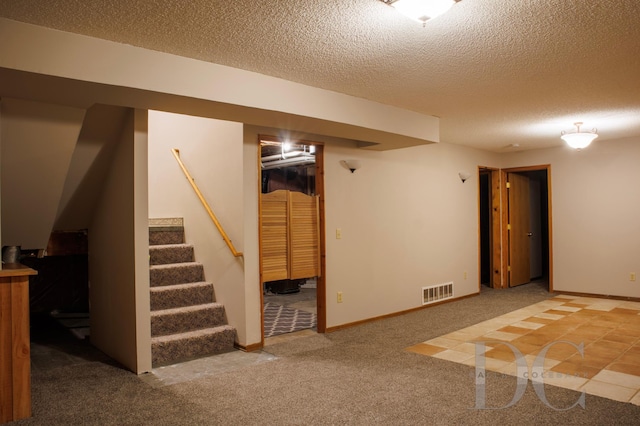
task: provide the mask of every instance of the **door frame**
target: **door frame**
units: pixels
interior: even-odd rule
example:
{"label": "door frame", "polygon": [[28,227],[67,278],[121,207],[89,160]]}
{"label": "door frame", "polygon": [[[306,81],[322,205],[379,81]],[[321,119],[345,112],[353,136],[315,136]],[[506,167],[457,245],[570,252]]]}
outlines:
{"label": "door frame", "polygon": [[[316,294],[317,320],[317,333],[326,333],[326,256],[325,249],[326,245],[325,226],[325,195],[324,172],[324,144],[320,142],[287,138],[292,143],[315,146],[316,150],[315,155],[315,184],[316,194],[319,198],[319,223],[320,275],[317,279]],[[262,188],[261,147],[260,141],[267,141],[283,143],[285,142],[284,138],[270,135],[259,134],[257,147],[258,151],[257,159],[258,177],[258,202],[259,274],[261,321],[261,342],[264,346],[264,301],[262,271],[262,227],[260,226],[262,219],[262,210],[261,206]]]}
{"label": "door frame", "polygon": [[[548,291],[553,293],[553,284],[552,201],[551,164],[500,169],[478,166],[478,181],[481,172],[490,171],[490,186],[492,194],[491,211],[491,253],[492,263],[491,288],[509,288],[508,275],[508,211],[507,207],[508,197],[506,182],[507,182],[507,173],[520,172],[545,171],[547,180],[547,209],[548,233],[547,237],[548,245]],[[480,229],[479,227],[478,256],[478,287],[480,292],[482,285],[480,277],[481,267],[481,252]],[[480,193],[478,199],[478,212],[480,208]],[[480,228],[480,217],[478,221]]]}
{"label": "door frame", "polygon": [[[488,167],[478,166],[478,207],[480,210],[482,192],[480,187],[481,183],[480,174],[489,174],[489,194],[490,198],[489,202],[490,216],[489,222],[490,270],[490,280],[489,285],[492,289],[501,287],[502,280],[501,271],[501,253],[502,249],[501,240],[501,224],[500,183],[501,176],[500,169]],[[480,215],[478,213],[478,236],[478,263],[479,291],[481,290],[482,284],[482,250],[481,229],[482,225]]]}

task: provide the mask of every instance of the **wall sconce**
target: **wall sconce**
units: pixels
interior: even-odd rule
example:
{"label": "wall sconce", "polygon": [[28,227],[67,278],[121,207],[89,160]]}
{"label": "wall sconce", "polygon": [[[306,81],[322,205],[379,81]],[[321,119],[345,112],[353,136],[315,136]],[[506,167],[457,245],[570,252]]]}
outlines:
{"label": "wall sconce", "polygon": [[470,178],[471,174],[468,172],[462,172],[462,171],[458,173],[459,178],[461,179],[462,183],[465,183],[466,180]]}
{"label": "wall sconce", "polygon": [[356,160],[341,160],[340,163],[341,165],[352,173],[353,173],[361,167],[360,161]]}

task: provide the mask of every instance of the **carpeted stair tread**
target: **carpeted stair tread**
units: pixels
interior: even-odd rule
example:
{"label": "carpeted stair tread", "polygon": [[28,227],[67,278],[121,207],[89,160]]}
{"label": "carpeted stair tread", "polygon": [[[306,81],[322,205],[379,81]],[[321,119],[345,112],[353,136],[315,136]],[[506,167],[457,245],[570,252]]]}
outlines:
{"label": "carpeted stair tread", "polygon": [[154,265],[150,266],[150,287],[171,285],[198,282],[204,281],[204,274],[203,265],[198,262],[187,262],[164,265]]}
{"label": "carpeted stair tread", "polygon": [[225,324],[224,306],[216,302],[199,305],[175,308],[156,311],[151,312],[151,336],[159,336],[187,332],[195,330],[209,328],[219,326]]}
{"label": "carpeted stair tread", "polygon": [[177,229],[149,228],[149,245],[151,246],[169,244],[180,244],[184,243],[184,233],[183,229]]}
{"label": "carpeted stair tread", "polygon": [[156,265],[171,264],[193,262],[194,260],[194,247],[190,244],[165,244],[161,245],[149,246],[150,258],[150,265]]}
{"label": "carpeted stair tread", "polygon": [[157,343],[163,343],[172,342],[195,337],[206,336],[218,333],[222,331],[231,331],[235,333],[234,327],[227,325],[221,325],[219,326],[213,327],[186,332],[160,336],[152,337],[152,344]]}
{"label": "carpeted stair tread", "polygon": [[231,326],[227,325],[220,326],[188,332],[163,336],[154,337],[151,339],[152,345],[152,364],[154,368],[162,365],[166,365],[206,355],[211,355],[230,351],[234,349],[234,344],[236,333],[235,329]]}
{"label": "carpeted stair tread", "polygon": [[189,312],[201,310],[207,308],[207,309],[212,308],[223,308],[224,306],[223,304],[214,302],[210,302],[208,303],[195,305],[193,306],[180,307],[160,310],[158,310],[151,312],[152,318],[155,314],[155,316],[165,315],[180,312]]}
{"label": "carpeted stair tread", "polygon": [[189,283],[155,287],[151,287],[150,291],[151,305],[151,310],[155,311],[181,307],[203,304],[214,302],[214,288],[212,283],[208,282],[198,282],[194,283]]}

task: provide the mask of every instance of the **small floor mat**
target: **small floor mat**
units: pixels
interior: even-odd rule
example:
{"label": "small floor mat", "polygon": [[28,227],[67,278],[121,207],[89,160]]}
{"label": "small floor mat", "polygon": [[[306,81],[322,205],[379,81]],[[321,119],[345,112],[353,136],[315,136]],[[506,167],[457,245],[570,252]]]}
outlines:
{"label": "small floor mat", "polygon": [[312,313],[272,303],[266,303],[264,306],[264,328],[265,338],[286,333],[317,327],[317,316]]}

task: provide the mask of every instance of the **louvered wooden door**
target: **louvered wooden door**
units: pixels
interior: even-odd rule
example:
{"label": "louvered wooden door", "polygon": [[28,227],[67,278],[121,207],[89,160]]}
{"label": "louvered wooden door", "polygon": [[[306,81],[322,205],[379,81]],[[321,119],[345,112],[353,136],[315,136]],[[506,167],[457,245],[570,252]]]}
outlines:
{"label": "louvered wooden door", "polygon": [[318,211],[318,197],[310,196],[297,192],[289,192],[289,261],[290,279],[298,279],[319,276],[320,272],[319,257],[319,234]]}
{"label": "louvered wooden door", "polygon": [[261,252],[262,281],[265,282],[287,279],[289,275],[288,266],[289,249],[288,238],[288,191],[282,190],[278,190],[267,194],[263,194],[261,198]]}
{"label": "louvered wooden door", "polygon": [[284,190],[278,190],[261,196],[262,215],[261,222],[261,247],[262,253],[261,262],[262,282],[288,279],[299,279],[320,276],[319,200],[317,196],[309,196],[302,193]]}

